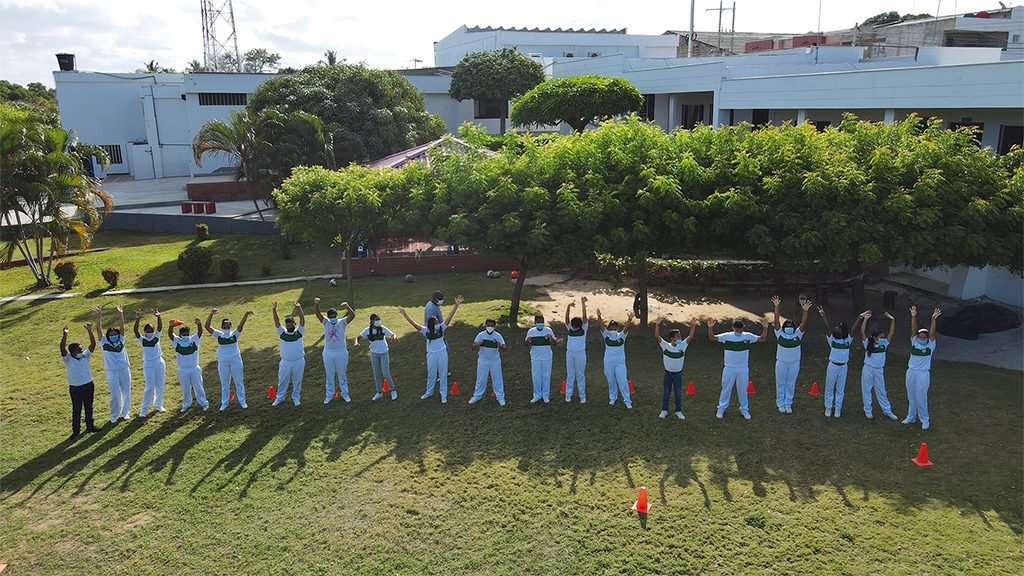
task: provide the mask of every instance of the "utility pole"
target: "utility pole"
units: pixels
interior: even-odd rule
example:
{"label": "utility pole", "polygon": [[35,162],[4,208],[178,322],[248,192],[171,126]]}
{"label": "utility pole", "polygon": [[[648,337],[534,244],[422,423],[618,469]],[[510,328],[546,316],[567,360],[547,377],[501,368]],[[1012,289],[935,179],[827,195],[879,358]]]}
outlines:
{"label": "utility pole", "polygon": [[819,0],[818,12],[817,29],[819,35],[822,33],[821,22],[822,3],[821,0]]}
{"label": "utility pole", "polygon": [[[719,54],[723,53],[722,44],[722,33],[723,35],[722,20],[723,12],[728,11],[732,11],[733,15],[733,37],[734,35],[735,9],[735,1],[732,8],[724,8],[724,0],[720,0],[720,5],[718,9],[706,9],[706,12],[717,11],[718,13],[718,33],[717,46]],[[732,45],[730,42],[730,51],[732,51]]]}
{"label": "utility pole", "polygon": [[688,58],[692,57],[694,42],[694,29],[695,7],[695,0],[691,0],[690,21],[689,33],[688,37],[687,46],[687,56]]}
{"label": "utility pole", "polygon": [[[235,72],[242,72],[242,62],[238,46],[232,0],[201,0],[201,10],[203,34],[204,58],[204,68],[211,71],[218,71],[222,55],[234,52],[235,66]],[[223,28],[219,35],[217,29],[218,21]],[[227,27],[227,34],[224,33],[223,27]]]}

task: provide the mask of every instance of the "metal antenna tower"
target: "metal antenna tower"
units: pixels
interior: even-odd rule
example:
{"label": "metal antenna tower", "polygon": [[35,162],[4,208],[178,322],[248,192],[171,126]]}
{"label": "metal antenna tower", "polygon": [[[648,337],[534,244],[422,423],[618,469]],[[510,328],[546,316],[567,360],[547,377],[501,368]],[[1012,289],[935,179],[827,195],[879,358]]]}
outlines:
{"label": "metal antenna tower", "polygon": [[[225,71],[220,69],[223,64],[223,55],[233,53],[236,72],[242,72],[242,63],[237,40],[232,0],[201,0],[204,56],[204,69],[212,71]],[[218,25],[222,31],[220,37],[217,32]],[[223,34],[223,30],[228,30],[227,35]]]}

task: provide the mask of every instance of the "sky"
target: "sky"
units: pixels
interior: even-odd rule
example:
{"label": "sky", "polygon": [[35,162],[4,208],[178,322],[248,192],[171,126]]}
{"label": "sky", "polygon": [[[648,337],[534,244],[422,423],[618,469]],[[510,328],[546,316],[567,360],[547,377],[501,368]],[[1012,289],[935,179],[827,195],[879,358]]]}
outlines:
{"label": "sky", "polygon": [[[283,2],[233,1],[240,51],[261,47],[282,54],[282,65],[298,67],[316,63],[327,49],[335,50],[340,58],[380,68],[409,68],[417,57],[425,67],[433,64],[433,43],[462,25],[555,28],[626,28],[632,34],[661,34],[667,29],[689,29],[689,3],[684,0],[629,2],[618,0],[520,0],[516,2],[392,0],[386,3],[319,0],[290,0]],[[52,87],[57,52],[75,53],[79,71],[132,72],[154,59],[167,68],[183,69],[191,59],[202,60],[202,33],[199,0],[142,1],[138,0],[0,0],[0,78],[21,84],[38,81]],[[998,8],[997,0],[736,0],[736,31],[800,33],[818,30],[819,8],[822,30],[843,29],[880,12],[950,14]],[[695,29],[716,31],[719,15],[706,9],[719,8],[719,0],[696,0]],[[729,24],[732,16],[727,12],[723,20]]]}

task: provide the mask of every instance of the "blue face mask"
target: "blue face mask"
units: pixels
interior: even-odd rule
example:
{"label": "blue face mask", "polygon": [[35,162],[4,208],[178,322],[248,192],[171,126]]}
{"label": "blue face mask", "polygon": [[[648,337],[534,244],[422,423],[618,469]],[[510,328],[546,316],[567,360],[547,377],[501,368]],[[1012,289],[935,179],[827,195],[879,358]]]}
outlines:
{"label": "blue face mask", "polygon": [[535,325],[538,330],[542,330],[545,326],[545,325],[543,322],[539,322],[535,324]]}
{"label": "blue face mask", "polygon": [[329,321],[332,325],[336,325],[338,322],[338,318],[336,317],[331,317],[330,316]]}
{"label": "blue face mask", "polygon": [[795,331],[796,330],[792,327],[783,327],[783,332],[788,335],[792,335]]}
{"label": "blue face mask", "polygon": [[185,335],[177,337],[182,344],[186,345],[190,343],[191,343],[192,339],[191,335]]}
{"label": "blue face mask", "polygon": [[109,337],[110,342],[115,345],[119,343],[121,339],[120,335],[114,334]]}

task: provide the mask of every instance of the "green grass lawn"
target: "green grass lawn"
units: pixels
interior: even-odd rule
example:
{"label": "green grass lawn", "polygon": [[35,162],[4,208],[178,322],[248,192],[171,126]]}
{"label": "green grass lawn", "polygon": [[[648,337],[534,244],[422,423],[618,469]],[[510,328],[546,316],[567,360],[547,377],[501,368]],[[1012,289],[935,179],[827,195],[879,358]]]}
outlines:
{"label": "green grass lawn", "polygon": [[[695,381],[699,395],[684,398],[685,421],[659,420],[662,362],[652,334],[636,332],[627,345],[630,375],[637,391],[634,410],[608,406],[598,340],[589,343],[588,404],[564,404],[556,390],[564,375],[564,351],[556,350],[552,405],[530,405],[529,361],[520,330],[500,329],[512,346],[503,357],[508,406],[500,408],[489,396],[479,405],[466,405],[476,369],[469,343],[486,317],[507,309],[510,282],[453,274],[421,278],[413,285],[396,278],[357,279],[358,330],[374,310],[401,336],[391,349],[399,401],[369,401],[374,389],[365,345],[353,352],[348,373],[354,402],[323,405],[323,373],[312,313],[302,407],[271,407],[265,392],[276,376],[277,350],[270,302],[339,303],[346,289],[321,282],[150,294],[143,298],[86,298],[0,305],[0,446],[0,563],[11,563],[7,574],[777,574],[1019,574],[1022,566],[1022,434],[1021,374],[967,363],[935,361],[931,391],[932,430],[862,417],[859,390],[860,353],[854,356],[843,419],[824,419],[819,398],[806,394],[811,379],[823,380],[826,352],[813,337],[806,346],[794,415],[777,414],[774,407],[774,343],[752,351],[753,421],[743,421],[733,407],[722,422],[714,418],[722,359],[721,347],[698,338],[689,350],[683,379]],[[176,412],[181,394],[168,346],[167,413],[111,426],[101,358],[92,361],[97,384],[96,418],[104,430],[67,444],[70,403],[57,345],[65,321],[79,340],[92,303],[111,309],[119,302],[129,309],[160,307],[167,319],[203,316],[212,305],[237,320],[247,307],[256,310],[241,339],[250,409],[216,412],[219,391],[213,347],[205,343],[201,354],[211,411]],[[464,392],[446,404],[419,400],[425,378],[424,344],[398,316],[395,306],[411,306],[414,318],[435,286],[467,298],[449,334],[452,374]],[[906,411],[905,357],[889,356],[888,391],[898,415]],[[654,508],[645,522],[629,510],[641,484],[647,486]],[[132,343],[133,409],[137,411],[142,392],[140,349]],[[927,440],[935,468],[917,468],[909,460]]]}

